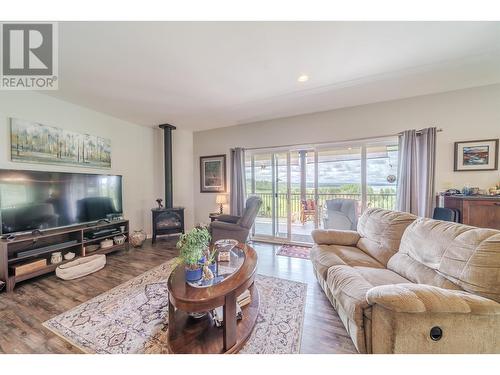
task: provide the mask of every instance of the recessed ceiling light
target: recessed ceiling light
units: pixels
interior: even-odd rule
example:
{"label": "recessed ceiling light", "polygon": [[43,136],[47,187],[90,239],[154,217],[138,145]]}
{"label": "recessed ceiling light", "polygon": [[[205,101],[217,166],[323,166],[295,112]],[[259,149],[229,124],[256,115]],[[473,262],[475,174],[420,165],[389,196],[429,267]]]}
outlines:
{"label": "recessed ceiling light", "polygon": [[305,74],[303,74],[299,76],[297,80],[299,82],[305,82],[309,80],[309,76]]}

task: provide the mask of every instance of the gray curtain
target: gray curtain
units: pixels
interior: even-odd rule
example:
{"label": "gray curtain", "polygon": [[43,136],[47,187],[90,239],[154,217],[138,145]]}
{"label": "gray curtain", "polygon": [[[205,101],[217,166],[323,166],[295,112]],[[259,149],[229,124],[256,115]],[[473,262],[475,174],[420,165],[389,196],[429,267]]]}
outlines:
{"label": "gray curtain", "polygon": [[409,212],[419,216],[431,217],[434,205],[435,156],[436,150],[436,128],[428,128],[420,131],[412,130],[404,131],[399,137],[399,151],[398,182],[396,208],[401,211]]}
{"label": "gray curtain", "polygon": [[245,171],[245,153],[243,148],[235,148],[231,150],[231,182],[230,186],[231,190],[230,195],[230,210],[232,215],[242,216],[245,206],[246,184]]}

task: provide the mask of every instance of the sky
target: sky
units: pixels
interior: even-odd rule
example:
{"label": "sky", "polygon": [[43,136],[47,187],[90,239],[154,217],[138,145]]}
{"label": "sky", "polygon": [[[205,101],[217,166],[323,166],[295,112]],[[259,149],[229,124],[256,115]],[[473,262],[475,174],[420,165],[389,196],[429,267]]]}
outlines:
{"label": "sky", "polygon": [[[361,183],[361,162],[359,154],[346,159],[352,160],[341,160],[320,162],[318,168],[318,179],[319,185],[333,185],[357,183]],[[367,164],[367,181],[368,185],[377,185],[396,186],[396,182],[390,184],[387,180],[388,175],[397,175],[397,151],[389,151],[382,156],[378,155],[374,158],[370,158],[370,154],[368,155]],[[257,161],[255,175],[257,181],[271,181],[272,177],[272,172],[270,162],[266,162],[265,168],[261,168],[265,164]],[[291,167],[291,184],[300,184],[300,166],[294,163]],[[312,160],[307,165],[307,182],[309,186],[314,182],[314,164]],[[280,167],[278,172],[280,180],[286,183],[286,164]],[[249,178],[251,168],[247,167],[247,178]]]}

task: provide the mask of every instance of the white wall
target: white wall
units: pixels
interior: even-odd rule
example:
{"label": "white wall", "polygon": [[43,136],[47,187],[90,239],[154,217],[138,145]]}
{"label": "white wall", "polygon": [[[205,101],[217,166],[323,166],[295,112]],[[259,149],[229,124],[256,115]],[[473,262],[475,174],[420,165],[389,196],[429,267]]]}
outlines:
{"label": "white wall", "polygon": [[[193,132],[179,129],[173,130],[173,183],[174,205],[185,207],[185,225],[187,230],[191,229],[194,224],[194,188],[193,145]],[[163,172],[163,164],[162,169]]]}
{"label": "white wall", "polygon": [[[48,96],[33,92],[0,92],[0,168],[45,170],[56,171],[118,174],[123,175],[123,192],[124,216],[130,220],[132,229],[145,229],[147,233],[151,234],[151,214],[150,209],[156,205],[155,198],[164,197],[163,174],[162,131],[158,129],[140,126],[127,122]],[[15,117],[78,132],[96,135],[111,139],[112,147],[112,169],[95,169],[78,167],[10,162],[9,137],[9,117]],[[193,163],[192,132],[176,131],[174,135],[174,201],[176,205],[186,206],[186,222],[188,227],[192,226],[193,208],[193,174],[191,170]]]}
{"label": "white wall", "polygon": [[228,153],[231,147],[266,147],[283,145],[345,140],[394,134],[407,129],[435,126],[442,128],[444,132],[438,133],[436,175],[436,187],[437,191],[453,187],[461,188],[465,183],[482,188],[487,188],[500,180],[500,171],[466,172],[453,172],[453,150],[455,141],[472,140],[500,137],[500,84],[482,87],[360,106],[249,124],[198,132],[194,133],[195,222],[208,222],[207,213],[216,211],[215,194],[199,193],[199,156]]}

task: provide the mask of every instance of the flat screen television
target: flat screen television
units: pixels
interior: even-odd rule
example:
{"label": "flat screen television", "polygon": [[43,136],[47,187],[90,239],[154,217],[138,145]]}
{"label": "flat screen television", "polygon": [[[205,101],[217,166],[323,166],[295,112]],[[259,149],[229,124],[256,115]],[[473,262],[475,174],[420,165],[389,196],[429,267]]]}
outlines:
{"label": "flat screen television", "polygon": [[41,230],[93,222],[103,219],[108,219],[122,215],[122,176],[116,175],[52,172],[24,170],[12,170],[0,169],[0,235],[22,232],[30,232],[37,229]]}

